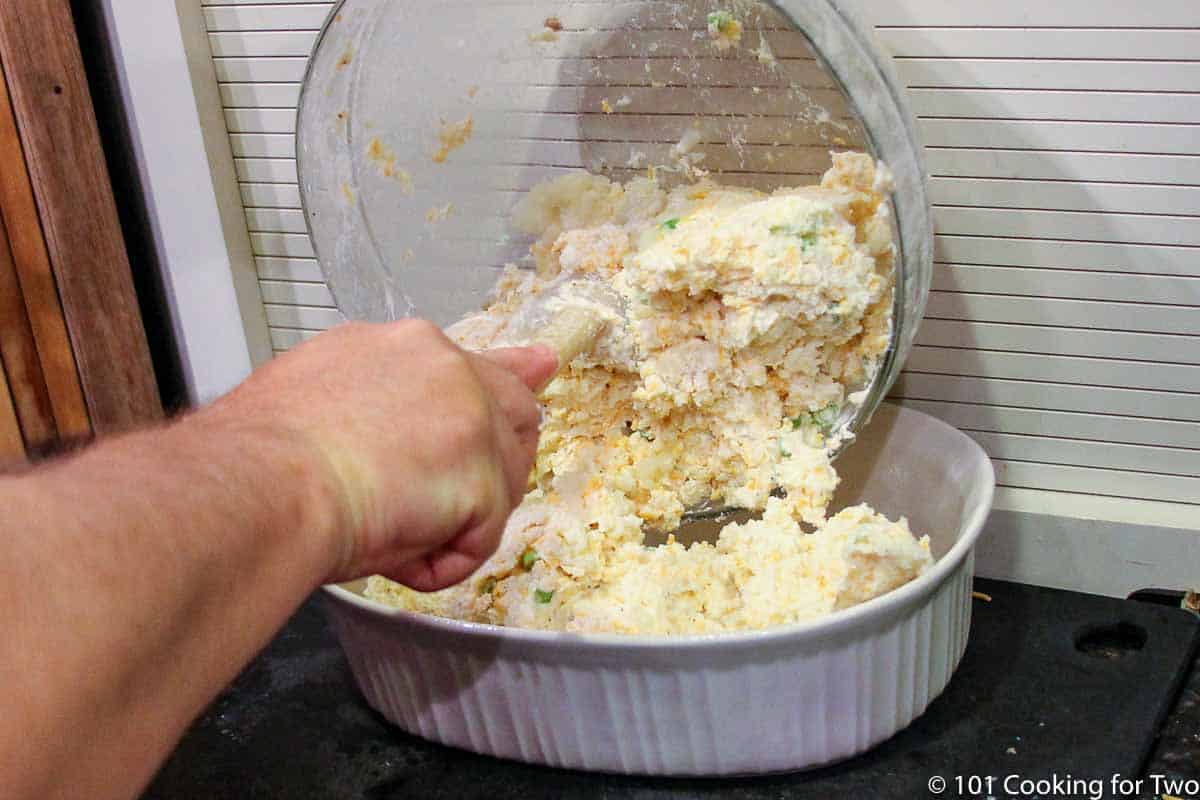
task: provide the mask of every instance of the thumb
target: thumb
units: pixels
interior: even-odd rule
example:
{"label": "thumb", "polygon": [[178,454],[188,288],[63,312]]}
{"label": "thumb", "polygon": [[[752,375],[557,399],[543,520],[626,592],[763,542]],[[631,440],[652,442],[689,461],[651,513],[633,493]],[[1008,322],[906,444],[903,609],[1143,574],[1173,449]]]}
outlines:
{"label": "thumb", "polygon": [[550,347],[543,345],[536,345],[531,347],[497,349],[479,353],[480,356],[514,374],[533,392],[538,393],[551,381],[558,371],[559,359],[557,355]]}

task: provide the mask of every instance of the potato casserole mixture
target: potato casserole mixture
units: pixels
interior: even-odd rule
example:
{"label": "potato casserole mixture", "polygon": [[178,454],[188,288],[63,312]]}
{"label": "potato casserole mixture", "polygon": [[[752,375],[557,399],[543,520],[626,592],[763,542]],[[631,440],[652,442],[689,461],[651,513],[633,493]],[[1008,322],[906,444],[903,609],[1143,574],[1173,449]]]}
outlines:
{"label": "potato casserole mixture", "polygon": [[[456,619],[527,628],[650,635],[702,634],[753,629],[808,620],[873,598],[916,578],[933,564],[927,539],[916,540],[904,519],[893,523],[864,505],[829,514],[838,478],[830,462],[839,426],[874,375],[891,339],[894,257],[888,171],[865,154],[840,153],[819,185],[765,193],[703,181],[666,191],[650,176],[622,184],[581,172],[535,187],[517,208],[517,226],[538,238],[532,249],[536,270],[507,270],[490,307],[450,328],[452,338],[471,350],[512,344],[516,321],[531,304],[569,301],[551,296],[562,287],[595,285],[619,300],[597,345],[569,365],[541,396],[545,418],[530,490],[510,520],[499,550],[468,582],[434,594],[420,594],[378,576],[369,580],[367,597],[395,606]],[[705,504],[761,510],[761,519],[725,525],[715,542],[646,546],[647,532],[674,530],[687,510]]]}

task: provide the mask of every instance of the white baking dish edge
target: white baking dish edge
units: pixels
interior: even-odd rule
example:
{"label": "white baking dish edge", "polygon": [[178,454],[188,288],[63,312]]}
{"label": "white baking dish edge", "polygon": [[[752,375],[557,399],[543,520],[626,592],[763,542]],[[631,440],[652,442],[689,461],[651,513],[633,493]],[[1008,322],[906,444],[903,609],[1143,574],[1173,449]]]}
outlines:
{"label": "white baking dish edge", "polygon": [[995,476],[986,476],[981,497],[950,550],[925,575],[888,594],[812,622],[752,632],[667,638],[565,633],[507,628],[434,617],[384,606],[339,586],[326,587],[324,605],[367,702],[390,722],[423,738],[487,755],[552,766],[624,774],[698,776],[758,774],[814,768],[859,755],[908,726],[945,689],[965,650],[969,634],[975,547],[991,507]]}

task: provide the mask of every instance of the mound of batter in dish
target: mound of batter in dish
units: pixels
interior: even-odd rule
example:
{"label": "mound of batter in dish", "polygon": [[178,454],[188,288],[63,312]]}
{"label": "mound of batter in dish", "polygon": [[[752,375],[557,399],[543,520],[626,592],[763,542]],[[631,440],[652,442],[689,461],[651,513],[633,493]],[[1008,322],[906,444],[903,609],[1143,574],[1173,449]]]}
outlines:
{"label": "mound of batter in dish", "polygon": [[[838,422],[874,374],[890,340],[894,256],[887,170],[863,154],[838,154],[820,185],[766,193],[703,182],[666,191],[649,177],[621,185],[591,174],[572,175],[534,188],[517,210],[517,224],[538,239],[532,250],[537,269],[506,271],[490,307],[450,328],[452,338],[474,350],[514,343],[516,319],[562,287],[588,280],[619,300],[597,345],[567,368],[543,394],[545,419],[530,491],[510,520],[500,549],[467,583],[426,596],[379,577],[370,579],[367,596],[389,604],[453,618],[521,627],[638,634],[690,634],[751,629],[806,620],[865,601],[908,582],[932,565],[927,539],[916,540],[904,520],[892,523],[864,505],[827,516],[838,478],[829,461]],[[726,526],[714,543],[645,545],[646,531],[674,529],[684,511],[705,503],[764,511],[760,520]]]}

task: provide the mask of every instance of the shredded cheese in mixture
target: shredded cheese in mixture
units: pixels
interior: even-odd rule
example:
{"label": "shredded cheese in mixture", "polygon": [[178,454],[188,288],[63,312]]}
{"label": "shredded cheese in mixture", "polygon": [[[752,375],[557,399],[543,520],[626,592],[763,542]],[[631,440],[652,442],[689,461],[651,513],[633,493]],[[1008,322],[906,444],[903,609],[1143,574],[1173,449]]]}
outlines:
{"label": "shredded cheese in mixture", "polygon": [[[542,393],[545,419],[530,491],[511,519],[499,551],[468,582],[425,596],[377,576],[369,581],[367,596],[393,605],[448,617],[503,625],[573,631],[672,635],[753,629],[805,620],[856,604],[901,586],[931,566],[928,538],[916,540],[904,520],[891,522],[864,505],[828,515],[838,478],[828,456],[851,392],[869,383],[890,341],[894,254],[888,202],[890,175],[864,154],[837,154],[821,185],[764,193],[703,182],[666,191],[647,178],[621,185],[591,174],[574,174],[534,188],[518,209],[516,223],[538,239],[531,250],[537,271],[508,270],[490,307],[449,330],[462,346],[479,349],[511,343],[505,333],[528,305],[567,277],[594,281],[621,298],[622,308],[590,353],[577,359]],[[725,526],[714,541],[646,547],[646,532],[673,530],[686,510],[705,503],[761,510],[761,519]]]}

